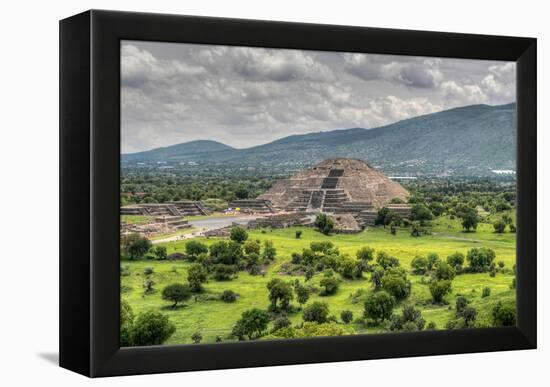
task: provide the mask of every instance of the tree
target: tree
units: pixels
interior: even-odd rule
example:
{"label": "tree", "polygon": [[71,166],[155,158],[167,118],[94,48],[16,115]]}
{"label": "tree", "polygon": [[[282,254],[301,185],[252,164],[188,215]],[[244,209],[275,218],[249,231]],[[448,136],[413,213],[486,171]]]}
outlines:
{"label": "tree", "polygon": [[426,273],[428,269],[428,261],[426,257],[421,256],[417,255],[418,256],[415,256],[411,262],[412,272],[415,274],[422,275]]}
{"label": "tree", "polygon": [[400,224],[400,220],[398,216],[395,212],[391,210],[386,207],[383,207],[378,210],[377,215],[375,219],[375,225],[383,225],[384,228],[392,222]]}
{"label": "tree", "polygon": [[348,324],[353,321],[353,315],[352,311],[348,310],[343,310],[345,311],[342,311],[340,316],[342,321],[346,324]]}
{"label": "tree", "polygon": [[230,303],[235,302],[237,298],[237,294],[234,291],[230,290],[224,290],[221,295],[220,297],[223,302]]}
{"label": "tree", "polygon": [[414,237],[420,237],[421,235],[424,231],[422,227],[421,226],[420,222],[416,221],[413,221],[411,224],[411,231],[410,235]]}
{"label": "tree", "polygon": [[165,246],[157,246],[153,249],[153,253],[156,259],[159,260],[166,260],[167,258],[167,250]]}
{"label": "tree", "polygon": [[375,250],[374,249],[367,246],[364,246],[357,250],[356,255],[357,259],[364,262],[368,264],[370,264],[374,258],[374,254]]}
{"label": "tree", "polygon": [[462,220],[462,227],[468,232],[471,230],[476,230],[479,221],[479,217],[476,209],[471,207],[469,207],[459,214],[459,216]]}
{"label": "tree", "polygon": [[162,299],[173,302],[172,308],[176,307],[178,303],[183,302],[187,300],[191,297],[191,290],[188,284],[182,284],[177,283],[166,286],[163,290],[162,293]]}
{"label": "tree", "polygon": [[400,331],[398,330],[413,331],[422,330],[425,325],[425,321],[422,316],[421,311],[417,309],[415,309],[413,305],[405,305],[402,310],[401,315],[392,315],[391,320],[389,327],[390,331]]}
{"label": "tree", "polygon": [[323,213],[319,213],[316,217],[315,221],[314,222],[314,226],[322,233],[326,235],[330,234],[334,228],[334,220],[329,216]]}
{"label": "tree", "polygon": [[297,300],[300,305],[301,306],[305,304],[308,300],[310,296],[310,292],[308,288],[306,286],[302,285],[298,282],[295,286],[295,291]]}
{"label": "tree", "polygon": [[207,281],[207,271],[202,265],[198,264],[194,264],[189,267],[187,275],[187,280],[189,284],[190,288],[192,292],[199,292],[203,290],[202,284]]}
{"label": "tree", "polygon": [[277,252],[272,241],[268,240],[265,240],[264,243],[263,259],[271,261],[275,259]]}
{"label": "tree", "polygon": [[186,255],[187,255],[190,261],[195,261],[199,255],[208,253],[208,247],[204,244],[198,241],[192,240],[188,242],[187,242],[185,246]]}
{"label": "tree", "polygon": [[324,288],[320,295],[325,296],[327,296],[332,295],[336,293],[339,287],[339,281],[337,278],[331,277],[326,277],[322,279],[321,279],[319,283],[320,286]]}
{"label": "tree", "polygon": [[291,324],[291,322],[286,315],[283,315],[274,320],[273,325],[273,331],[276,331],[285,328],[289,327]]}
{"label": "tree", "polygon": [[237,199],[247,199],[249,196],[249,192],[246,187],[242,186],[239,186],[235,191],[235,195]]}
{"label": "tree", "polygon": [[233,265],[219,264],[215,264],[212,269],[213,273],[214,279],[218,281],[222,281],[231,280],[237,271],[235,266]]}
{"label": "tree", "polygon": [[303,320],[307,322],[326,323],[328,320],[329,311],[328,304],[324,302],[314,302],[306,306],[303,311]]}
{"label": "tree", "polygon": [[367,298],[364,305],[364,317],[373,321],[377,325],[381,322],[390,318],[392,314],[393,309],[395,305],[395,300],[393,296],[388,293],[384,291],[380,291],[371,294]]}
{"label": "tree", "polygon": [[245,336],[250,340],[261,336],[262,334],[267,328],[270,318],[269,314],[265,311],[261,310],[257,308],[253,308],[242,313],[241,318],[238,320],[233,328],[232,335],[237,337],[239,340],[243,340]]}
{"label": "tree", "polygon": [[230,233],[230,239],[240,244],[241,244],[248,239],[248,234],[244,228],[237,226],[236,227],[232,227]]}
{"label": "tree", "polygon": [[431,252],[433,253],[428,253],[427,257],[428,263],[428,269],[429,271],[433,270],[440,260],[438,255],[439,254]]}
{"label": "tree", "polygon": [[447,257],[447,263],[457,270],[461,270],[465,259],[463,254],[459,252],[456,252]]}
{"label": "tree", "polygon": [[379,290],[381,288],[382,284],[382,279],[384,275],[385,271],[383,267],[379,266],[375,266],[372,271],[371,276],[371,282],[373,283],[375,290]]}
{"label": "tree", "polygon": [[401,264],[397,258],[391,256],[387,253],[383,251],[379,251],[376,258],[377,262],[377,264],[385,269],[387,269],[391,267],[397,267]]}
{"label": "tree", "polygon": [[496,234],[497,233],[504,233],[506,227],[506,223],[501,219],[494,222],[493,225]]}
{"label": "tree", "polygon": [[442,303],[444,299],[444,296],[450,293],[452,289],[451,285],[451,281],[447,280],[443,280],[439,281],[435,280],[430,283],[429,288],[430,292],[435,303]]}
{"label": "tree", "polygon": [[361,262],[359,262],[346,255],[341,257],[340,261],[338,263],[338,271],[342,276],[344,278],[349,279],[362,278],[362,270],[363,268]]}
{"label": "tree", "polygon": [[409,296],[411,289],[411,282],[407,278],[406,274],[404,270],[399,268],[391,268],[386,271],[381,281],[381,288],[394,297],[397,301],[401,301]]}
{"label": "tree", "polygon": [[275,278],[268,282],[267,287],[269,291],[269,299],[271,303],[270,309],[275,310],[279,309],[277,303],[279,303],[279,307],[284,310],[288,309],[290,305],[290,301],[294,298],[293,291],[291,284],[282,280],[278,278]]}
{"label": "tree", "polygon": [[128,237],[127,248],[127,252],[131,260],[132,259],[137,259],[141,258],[149,251],[152,246],[151,241],[145,237],[143,237],[138,234],[131,234],[133,235]]}
{"label": "tree", "polygon": [[215,263],[229,265],[237,265],[243,257],[242,248],[241,244],[232,240],[228,242],[226,241],[221,241],[214,243],[210,246],[210,255],[212,259]]}
{"label": "tree", "polygon": [[169,321],[168,317],[159,312],[151,311],[150,311],[139,314],[136,318],[130,330],[130,341],[132,346],[142,346],[161,345],[175,332],[176,328],[174,324]]}
{"label": "tree", "polygon": [[456,273],[452,266],[445,262],[441,261],[435,266],[435,269],[433,273],[433,277],[437,280],[453,280],[455,277]]}
{"label": "tree", "polygon": [[423,225],[428,221],[432,220],[434,216],[433,215],[429,208],[424,205],[425,204],[418,203],[414,204],[411,208],[411,212],[410,219],[413,221],[419,221],[421,225]]}
{"label": "tree", "polygon": [[492,249],[485,247],[479,248],[473,248],[468,251],[466,258],[469,264],[470,271],[475,272],[484,272],[489,271],[494,260],[496,256],[494,251]]}
{"label": "tree", "polygon": [[302,235],[302,230],[296,230],[295,234],[295,238],[298,239],[300,239]]}
{"label": "tree", "polygon": [[516,312],[515,307],[511,304],[503,304],[500,300],[494,307],[492,311],[493,325],[498,326],[515,326],[516,322]]}
{"label": "tree", "polygon": [[253,240],[249,240],[244,243],[243,248],[244,252],[248,255],[255,254],[259,256],[260,252],[260,245],[257,241]]}

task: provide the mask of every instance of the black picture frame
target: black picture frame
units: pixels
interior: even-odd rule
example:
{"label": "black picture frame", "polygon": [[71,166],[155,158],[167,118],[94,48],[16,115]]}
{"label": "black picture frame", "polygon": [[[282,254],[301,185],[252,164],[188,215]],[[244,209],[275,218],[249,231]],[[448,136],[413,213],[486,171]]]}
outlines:
{"label": "black picture frame", "polygon": [[[326,362],[537,348],[536,283],[536,103],[537,85],[536,62],[536,39],[526,38],[263,21],[91,10],[60,21],[60,366],[91,377]],[[120,61],[120,40],[137,40],[232,45],[425,56],[516,61],[517,68],[517,327],[343,336],[337,337],[176,346],[119,348],[119,269]]]}

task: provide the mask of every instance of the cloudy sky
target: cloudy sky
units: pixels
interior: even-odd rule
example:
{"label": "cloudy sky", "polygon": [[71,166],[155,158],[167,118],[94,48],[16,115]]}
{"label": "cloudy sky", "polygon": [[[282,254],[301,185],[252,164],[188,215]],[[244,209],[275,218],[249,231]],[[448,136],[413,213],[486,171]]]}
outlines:
{"label": "cloudy sky", "polygon": [[268,142],[288,135],[355,127],[372,128],[407,118],[460,106],[480,103],[496,105],[515,101],[515,63],[488,61],[295,50],[290,50],[169,43],[124,41],[121,45],[121,115],[122,153],[128,153],[200,139],[216,140],[237,148],[243,148]]}

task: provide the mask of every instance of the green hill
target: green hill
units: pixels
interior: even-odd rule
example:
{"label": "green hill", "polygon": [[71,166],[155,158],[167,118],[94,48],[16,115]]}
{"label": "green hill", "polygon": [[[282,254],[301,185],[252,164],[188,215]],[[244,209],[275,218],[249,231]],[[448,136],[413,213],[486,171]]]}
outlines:
{"label": "green hill", "polygon": [[[235,149],[213,141],[196,141],[129,155],[123,155],[123,162],[161,160],[169,162],[184,161],[194,161],[202,164],[232,166],[260,166],[277,168],[286,167],[305,168],[330,157],[359,158],[391,174],[410,173],[416,175],[429,174],[491,175],[493,169],[515,169],[516,151],[516,104],[497,106],[473,105],[416,117],[374,129],[357,128],[288,136],[266,144],[245,149]],[[207,144],[198,148],[198,142]]]}

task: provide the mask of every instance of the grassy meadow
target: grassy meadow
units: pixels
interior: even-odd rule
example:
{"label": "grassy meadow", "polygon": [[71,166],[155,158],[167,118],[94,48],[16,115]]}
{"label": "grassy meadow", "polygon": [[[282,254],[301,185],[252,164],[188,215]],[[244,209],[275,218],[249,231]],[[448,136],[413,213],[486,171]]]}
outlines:
{"label": "grassy meadow", "polygon": [[[411,296],[404,302],[413,304],[421,311],[426,323],[434,322],[438,329],[444,329],[447,321],[454,318],[454,306],[457,295],[466,296],[478,312],[477,321],[481,326],[491,326],[491,309],[498,301],[515,302],[515,291],[510,288],[514,274],[498,272],[494,278],[487,273],[459,274],[452,282],[452,293],[444,298],[448,305],[436,305],[432,303],[428,286],[429,278],[410,273],[412,259],[416,256],[436,252],[442,260],[457,251],[465,255],[469,249],[476,247],[489,247],[496,252],[495,262],[504,261],[505,268],[512,269],[516,258],[516,239],[513,233],[496,234],[491,223],[480,223],[476,232],[463,232],[458,219],[452,220],[448,217],[438,217],[432,223],[431,234],[412,238],[409,228],[398,229],[397,235],[391,235],[388,229],[380,227],[369,228],[358,234],[341,234],[326,236],[308,227],[280,229],[249,230],[249,239],[273,242],[277,252],[276,260],[267,267],[265,274],[254,276],[242,271],[238,273],[238,277],[229,281],[217,281],[210,279],[204,285],[205,291],[194,296],[182,306],[172,309],[170,302],[162,300],[161,291],[167,284],[187,282],[187,268],[191,265],[184,261],[125,260],[120,263],[126,273],[121,278],[121,297],[127,300],[135,313],[151,310],[164,312],[176,326],[176,331],[165,344],[192,344],[191,336],[197,331],[203,335],[203,343],[214,342],[217,336],[227,341],[234,325],[244,311],[256,307],[264,310],[269,306],[267,283],[274,277],[290,280],[298,279],[303,283],[304,277],[283,274],[281,268],[284,263],[290,261],[291,253],[300,252],[313,241],[331,241],[340,251],[354,257],[357,250],[366,245],[378,251],[384,251],[399,259],[402,267],[409,272],[408,276],[412,283]],[[355,319],[362,316],[364,299],[374,289],[366,272],[363,279],[349,280],[343,279],[336,294],[322,297],[318,294],[312,294],[307,304],[320,300],[328,303],[330,311],[340,322],[340,313],[344,310],[352,310]],[[359,333],[372,333],[386,331],[381,327],[368,327],[357,320],[347,325],[341,324],[345,331]],[[154,273],[150,276],[154,283],[154,291],[146,296],[142,285],[145,278],[144,271],[145,267],[153,267]],[[168,254],[185,251],[186,240],[162,243],[167,249]],[[218,299],[221,293],[229,289],[240,295],[235,303],[226,303]],[[288,315],[293,325],[302,322],[302,311]],[[317,286],[323,274],[317,273],[308,283]],[[220,239],[200,237],[201,242],[209,245]],[[491,288],[491,296],[481,298],[483,287]],[[301,239],[296,239],[295,233],[298,229],[303,231]],[[398,305],[393,313],[399,313],[402,305]],[[298,305],[295,299],[292,305]]]}

